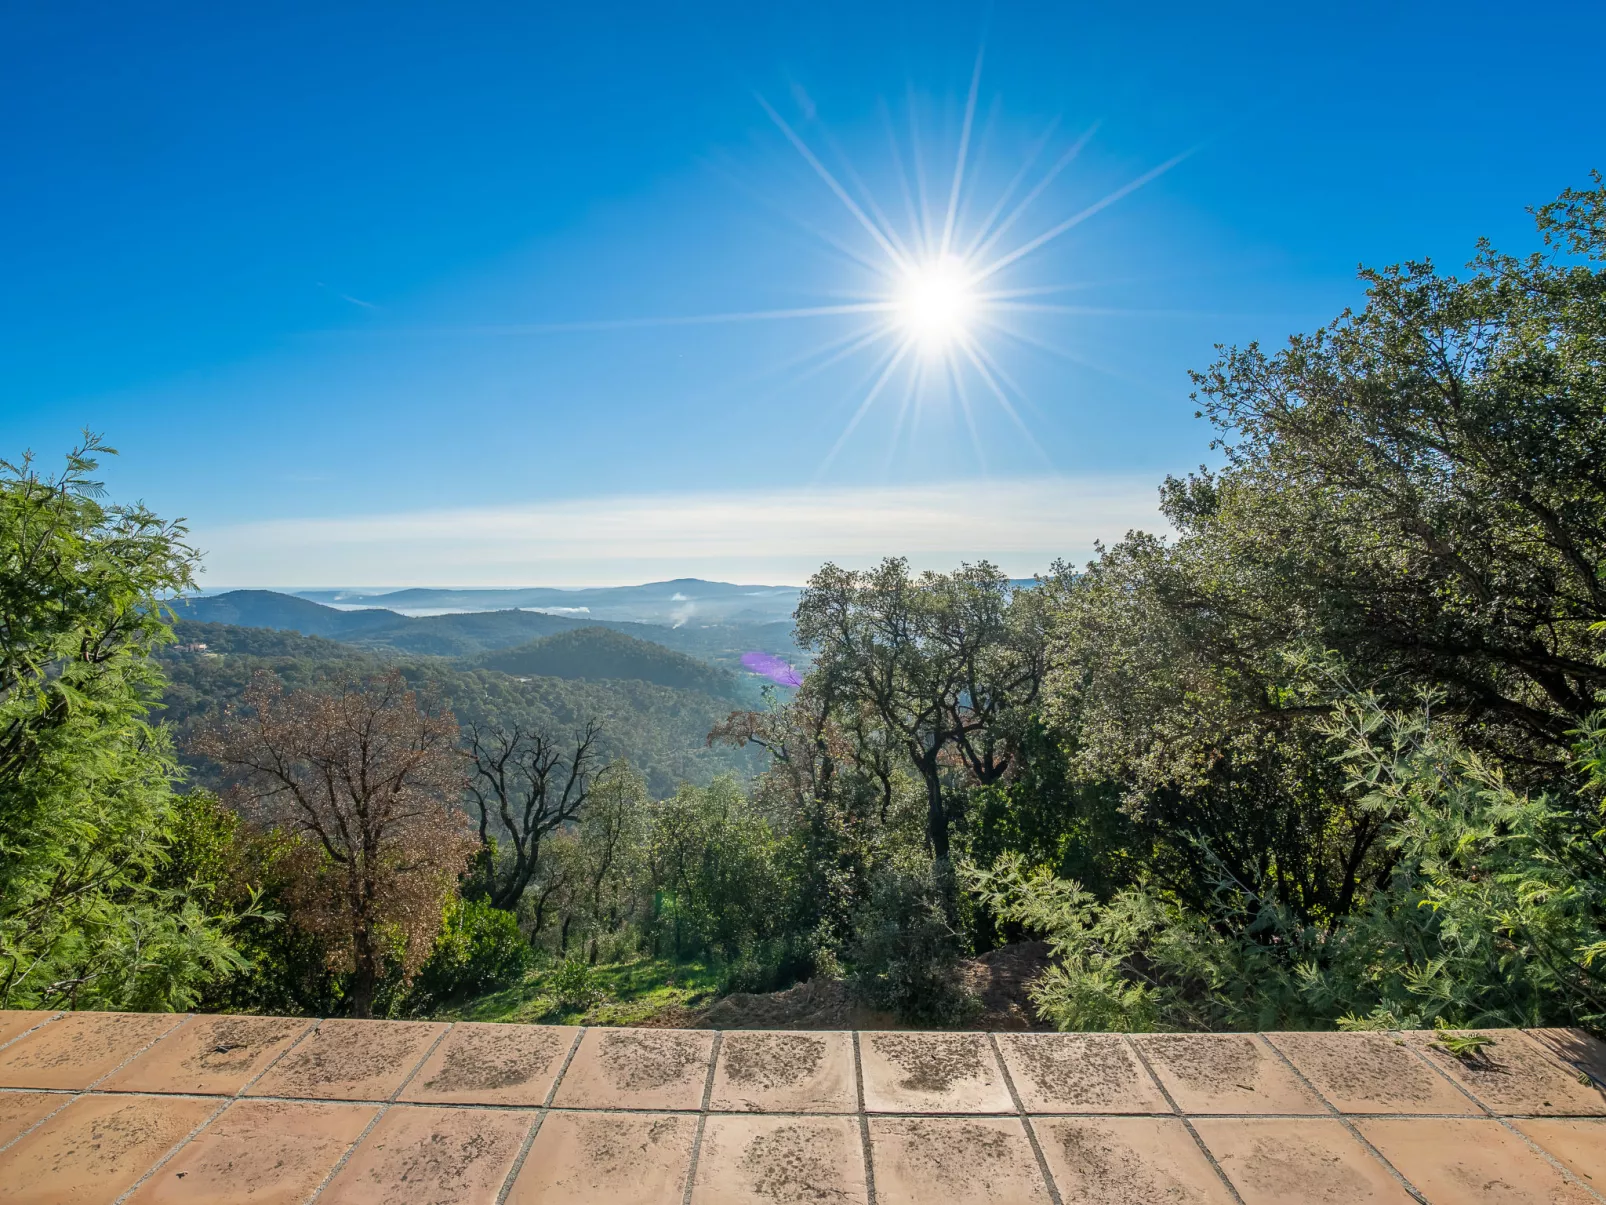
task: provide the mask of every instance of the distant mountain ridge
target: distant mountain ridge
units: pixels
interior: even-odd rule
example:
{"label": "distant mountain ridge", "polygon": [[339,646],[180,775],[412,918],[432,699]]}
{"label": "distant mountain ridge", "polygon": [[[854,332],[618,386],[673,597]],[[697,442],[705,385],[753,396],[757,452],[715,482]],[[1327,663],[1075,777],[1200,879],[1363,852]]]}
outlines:
{"label": "distant mountain ridge", "polygon": [[337,608],[378,607],[416,616],[444,613],[525,609],[604,620],[671,625],[688,623],[765,623],[790,619],[801,594],[801,587],[715,582],[690,577],[633,586],[574,588],[411,588],[391,590],[297,590],[291,596]]}
{"label": "distant mountain ridge", "polygon": [[[182,599],[174,605],[181,624],[217,624],[295,632],[369,649],[476,660],[486,653],[522,649],[542,639],[579,631],[605,630],[620,633],[651,649],[674,653],[718,674],[735,671],[734,678],[710,678],[696,689],[725,696],[733,683],[750,680],[739,662],[743,653],[758,650],[796,660],[800,654],[792,640],[792,621],[666,625],[557,615],[517,609],[410,616],[382,608],[340,609],[297,596],[264,590],[244,590]],[[574,643],[571,649],[616,659],[624,645],[597,640]],[[653,665],[652,673],[689,680],[690,671],[684,664],[672,669],[654,660],[655,655],[638,649],[637,659]],[[556,658],[565,646],[559,645],[541,656]],[[527,672],[541,676],[568,676],[543,670]],[[577,668],[572,676],[589,676]]]}

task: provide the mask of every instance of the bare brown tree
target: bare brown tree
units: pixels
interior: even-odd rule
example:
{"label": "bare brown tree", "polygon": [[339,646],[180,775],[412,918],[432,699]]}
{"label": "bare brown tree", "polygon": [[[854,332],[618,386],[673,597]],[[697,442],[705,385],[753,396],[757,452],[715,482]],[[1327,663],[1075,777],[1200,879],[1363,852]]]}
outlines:
{"label": "bare brown tree", "polygon": [[[517,724],[511,728],[471,729],[468,743],[473,762],[469,796],[478,819],[480,876],[491,904],[502,909],[514,909],[538,870],[543,839],[561,826],[576,819],[590,796],[601,729],[597,721],[589,721],[569,748],[541,731],[527,731]],[[503,858],[502,837],[506,838],[512,856]]]}
{"label": "bare brown tree", "polygon": [[256,821],[299,838],[289,864],[292,880],[288,902],[293,923],[328,942],[332,966],[352,973],[352,1015],[370,1017],[376,987],[388,957],[399,958],[404,977],[421,966],[440,927],[443,906],[466,867],[473,845],[466,816],[454,806],[465,780],[458,725],[449,711],[422,708],[400,674],[339,684],[329,692],[299,690],[287,694],[276,678],[261,672],[238,703],[198,736],[193,749],[227,766],[237,777],[233,791]]}

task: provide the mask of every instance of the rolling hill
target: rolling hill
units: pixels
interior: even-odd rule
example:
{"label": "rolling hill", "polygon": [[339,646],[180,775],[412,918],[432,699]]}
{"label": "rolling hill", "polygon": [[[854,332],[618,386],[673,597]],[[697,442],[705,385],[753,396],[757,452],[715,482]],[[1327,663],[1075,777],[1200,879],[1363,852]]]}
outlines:
{"label": "rolling hill", "polygon": [[680,689],[696,691],[715,697],[733,697],[737,688],[737,678],[731,672],[669,648],[609,628],[594,626],[548,636],[521,647],[484,654],[476,660],[479,666],[517,676],[537,676],[586,680],[633,679]]}

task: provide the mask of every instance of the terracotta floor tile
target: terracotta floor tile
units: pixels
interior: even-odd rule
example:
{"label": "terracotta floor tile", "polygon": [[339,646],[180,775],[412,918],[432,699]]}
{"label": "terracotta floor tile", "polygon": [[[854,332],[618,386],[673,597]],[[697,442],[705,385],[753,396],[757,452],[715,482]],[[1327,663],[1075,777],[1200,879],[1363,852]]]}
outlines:
{"label": "terracotta floor tile", "polygon": [[714,1039],[713,1032],[646,1029],[593,1029],[587,1031],[553,1101],[556,1106],[571,1108],[629,1108],[667,1110],[697,1110],[701,1106]]}
{"label": "terracotta floor tile", "polygon": [[1361,1119],[1356,1126],[1431,1202],[1451,1202],[1455,1205],[1584,1205],[1595,1200],[1589,1192],[1564,1178],[1562,1174],[1497,1121],[1490,1119],[1433,1119]]}
{"label": "terracotta floor tile", "polygon": [[1598,1192],[1606,1188],[1606,1119],[1546,1118],[1529,1118],[1512,1121],[1516,1127]]}
{"label": "terracotta floor tile", "polygon": [[810,1205],[852,1205],[868,1201],[860,1130],[856,1117],[770,1117],[745,1115],[709,1117],[700,1149],[692,1205],[749,1205],[753,1202],[806,1202]]}
{"label": "terracotta floor tile", "polygon": [[469,1104],[542,1105],[579,1032],[578,1027],[504,1024],[458,1023],[431,1055],[398,1099],[402,1101]]}
{"label": "terracotta floor tile", "polygon": [[860,1034],[860,1052],[866,1110],[873,1112],[911,1113],[932,1112],[977,1113],[1013,1113],[1015,1108],[986,1034],[964,1033],[877,1032]]}
{"label": "terracotta floor tile", "polygon": [[1575,1069],[1561,1063],[1540,1045],[1517,1030],[1478,1030],[1493,1041],[1475,1054],[1459,1058],[1438,1045],[1433,1031],[1416,1031],[1403,1036],[1458,1082],[1468,1088],[1490,1111],[1499,1114],[1606,1114],[1606,1094]]}
{"label": "terracotta floor tile", "polygon": [[81,1012],[69,1014],[0,1050],[0,1087],[83,1089],[109,1073],[184,1020],[182,1015]]}
{"label": "terracotta floor tile", "polygon": [[1003,1058],[1026,1111],[1036,1113],[1094,1113],[1169,1114],[1172,1108],[1122,1036],[1103,1034],[999,1034],[998,1039]]}
{"label": "terracotta floor tile", "polygon": [[248,1091],[250,1096],[280,1096],[318,1099],[387,1100],[398,1090],[446,1025],[437,1023],[346,1020],[324,1020],[317,1029],[284,1056]]}
{"label": "terracotta floor tile", "polygon": [[1260,1037],[1246,1034],[1147,1034],[1134,1037],[1157,1075],[1185,1114],[1237,1113],[1302,1114],[1325,1114],[1325,1107],[1301,1085],[1296,1077]]}
{"label": "terracotta floor tile", "polygon": [[97,1090],[234,1095],[289,1047],[314,1022],[304,1019],[239,1016],[203,1016],[193,1018],[97,1085]]}
{"label": "terracotta floor tile", "polygon": [[390,1108],[352,1154],[350,1159],[320,1196],[319,1205],[493,1205],[538,1114],[531,1110],[486,1110],[397,1105]]}
{"label": "terracotta floor tile", "polygon": [[685,1114],[553,1113],[546,1114],[505,1205],[671,1205],[679,1205],[683,1199],[698,1118]]}
{"label": "terracotta floor tile", "polygon": [[1247,1205],[1414,1205],[1413,1198],[1392,1174],[1337,1119],[1203,1118],[1193,1122],[1201,1137]]}
{"label": "terracotta floor tile", "polygon": [[37,1122],[68,1103],[72,1098],[65,1093],[19,1092],[0,1092],[0,1146],[7,1145]]}
{"label": "terracotta floor tile", "polygon": [[56,1015],[55,1010],[0,1010],[0,1045],[4,1045]]}
{"label": "terracotta floor tile", "polygon": [[381,1108],[376,1104],[329,1103],[241,1100],[235,1102],[139,1188],[125,1205],[300,1205],[306,1201]]}
{"label": "terracotta floor tile", "polygon": [[1577,1028],[1527,1029],[1528,1035],[1563,1061],[1582,1070],[1602,1083],[1606,1083],[1606,1044]]}
{"label": "terracotta floor tile", "polygon": [[869,1121],[877,1205],[1026,1205],[1051,1201],[1021,1121],[1017,1118],[949,1117],[909,1118],[877,1117]]}
{"label": "terracotta floor tile", "polygon": [[1163,1117],[1123,1117],[1119,1118],[1037,1118],[1033,1123],[1046,1159],[1065,1205],[1232,1205],[1232,1196],[1180,1119]]}
{"label": "terracotta floor tile", "polygon": [[849,1113],[858,1110],[851,1032],[793,1033],[789,1032],[733,1031],[723,1035],[711,1098],[711,1108],[720,1111]]}
{"label": "terracotta floor tile", "polygon": [[1382,1032],[1322,1033],[1300,1032],[1265,1034],[1340,1112],[1355,1114],[1377,1113],[1482,1114],[1475,1104],[1417,1057],[1401,1036]]}
{"label": "terracotta floor tile", "polygon": [[0,1180],[7,1205],[105,1205],[119,1196],[223,1103],[215,1099],[114,1096],[82,1096],[0,1155]]}

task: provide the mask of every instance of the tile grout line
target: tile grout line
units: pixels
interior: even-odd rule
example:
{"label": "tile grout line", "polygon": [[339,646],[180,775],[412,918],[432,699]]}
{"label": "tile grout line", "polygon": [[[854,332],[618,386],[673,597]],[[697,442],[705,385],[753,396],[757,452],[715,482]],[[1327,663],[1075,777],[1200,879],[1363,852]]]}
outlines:
{"label": "tile grout line", "polygon": [[868,1119],[866,1112],[862,1065],[860,1049],[860,1032],[851,1030],[854,1063],[858,1127],[859,1126],[868,1205],[877,1205],[876,1193]]}
{"label": "tile grout line", "polygon": [[[348,1163],[353,1155],[386,1114],[397,1097],[423,1064],[455,1026],[455,1022],[448,1025],[434,1040],[402,1082],[380,1106],[368,1124],[306,1199],[306,1205],[316,1201]],[[316,1028],[321,1029],[322,1021]]]}
{"label": "tile grout line", "polygon": [[50,1016],[45,1017],[35,1024],[6,1040],[0,1043],[0,1050],[3,1050],[13,1044],[35,1033],[47,1025],[67,1015],[66,1010],[57,1010]]}
{"label": "tile grout line", "polygon": [[130,1054],[114,1067],[89,1083],[84,1090],[89,1091],[102,1082],[120,1071],[130,1063],[153,1048],[162,1040],[195,1018],[197,1014],[187,1013],[180,1021],[164,1030],[153,1039]]}
{"label": "tile grout line", "polygon": [[1552,1058],[1588,1078],[1595,1087],[1606,1091],[1606,1079],[1596,1073],[1583,1064],[1572,1059],[1555,1050],[1535,1036],[1532,1030],[1524,1028],[1515,1031],[1521,1033]]}
{"label": "tile grout line", "polygon": [[537,1111],[531,1126],[495,1200],[495,1205],[504,1205],[512,1190],[548,1114],[561,1082],[577,1052],[587,1028],[581,1025],[577,1030],[569,1049]]}
{"label": "tile grout line", "polygon": [[1046,1188],[1053,1205],[1063,1205],[1063,1199],[1049,1167],[1031,1119],[1027,1113],[1004,1058],[996,1033],[988,1031],[986,1036],[1007,1089],[1012,1100],[1036,1160]]}
{"label": "tile grout line", "polygon": [[1120,1034],[1121,1037],[1160,1092],[1175,1116],[1179,1119],[1197,1147],[1237,1205],[1245,1205],[1244,1199],[1199,1134],[1188,1115],[1182,1111],[1164,1082],[1155,1072],[1146,1055],[1131,1034]]}
{"label": "tile grout line", "polygon": [[[1441,1067],[1401,1034],[1397,1034],[1403,1045],[1417,1058],[1461,1093],[1478,1108],[1483,1111],[1484,1116],[1498,1123],[1521,1143],[1537,1153],[1562,1174],[1564,1181],[1577,1184],[1598,1200],[1606,1200],[1602,1195],[1553,1155],[1515,1126],[1507,1117],[1497,1114],[1483,1102],[1467,1087]],[[1545,1115],[1518,1115],[1541,1118]]]}
{"label": "tile grout line", "polygon": [[430,1044],[388,1099],[387,1103],[394,1103],[407,1088],[428,1060],[455,1029],[457,1022],[451,1022]]}
{"label": "tile grout line", "polygon": [[144,1184],[154,1176],[183,1150],[227,1108],[230,1102],[229,1098],[223,1098],[222,1103],[170,1148],[171,1149],[135,1180],[133,1184],[114,1200],[113,1205],[120,1205],[129,1198]]}
{"label": "tile grout line", "polygon": [[699,1159],[709,1111],[712,1091],[724,1034],[722,1030],[715,1030],[691,1155],[683,1197],[681,1205],[690,1205],[695,1185]]}
{"label": "tile grout line", "polygon": [[1339,1121],[1350,1135],[1390,1173],[1412,1197],[1423,1205],[1428,1205],[1428,1199],[1358,1128],[1348,1116],[1340,1111],[1300,1069],[1287,1054],[1265,1033],[1255,1035],[1261,1040],[1297,1079],[1327,1110],[1329,1116]]}
{"label": "tile grout line", "polygon": [[3,1152],[55,1117],[82,1094],[75,1092],[65,1092],[63,1102],[28,1126],[9,1140],[4,1142],[0,1142],[0,1152]]}
{"label": "tile grout line", "polygon": [[285,1058],[318,1029],[322,1022],[321,1018],[313,1018],[287,1046],[271,1059],[254,1075],[249,1078],[234,1095],[235,1099],[244,1097],[248,1090],[266,1075],[280,1061]]}

